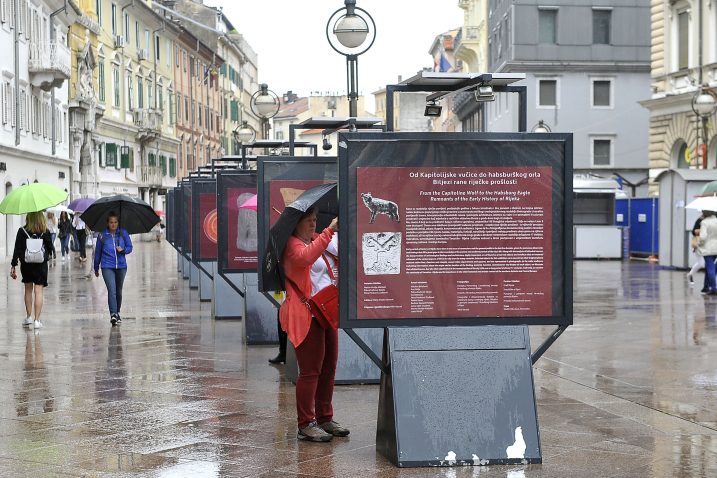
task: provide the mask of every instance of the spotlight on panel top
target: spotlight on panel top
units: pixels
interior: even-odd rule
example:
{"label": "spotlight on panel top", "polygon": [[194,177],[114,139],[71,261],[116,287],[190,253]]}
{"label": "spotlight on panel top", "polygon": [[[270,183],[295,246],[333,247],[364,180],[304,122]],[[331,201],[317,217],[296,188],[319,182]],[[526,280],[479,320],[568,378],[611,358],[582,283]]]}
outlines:
{"label": "spotlight on panel top", "polygon": [[495,96],[493,91],[493,87],[489,85],[479,85],[474,92],[475,97],[476,101],[480,102],[495,101]]}
{"label": "spotlight on panel top", "polygon": [[438,104],[435,102],[428,102],[425,107],[424,114],[424,116],[431,117],[437,117],[441,115],[442,111],[442,106]]}

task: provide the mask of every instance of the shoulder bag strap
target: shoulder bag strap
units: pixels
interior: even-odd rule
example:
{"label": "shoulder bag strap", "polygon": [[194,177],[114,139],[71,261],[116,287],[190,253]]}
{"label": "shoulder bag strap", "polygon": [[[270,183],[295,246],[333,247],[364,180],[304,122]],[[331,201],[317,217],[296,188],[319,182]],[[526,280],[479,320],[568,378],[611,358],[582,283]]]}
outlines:
{"label": "shoulder bag strap", "polygon": [[326,254],[322,254],[322,257],[327,267],[328,273],[332,282],[332,283],[336,281],[335,276],[333,272],[333,270],[325,255]]}

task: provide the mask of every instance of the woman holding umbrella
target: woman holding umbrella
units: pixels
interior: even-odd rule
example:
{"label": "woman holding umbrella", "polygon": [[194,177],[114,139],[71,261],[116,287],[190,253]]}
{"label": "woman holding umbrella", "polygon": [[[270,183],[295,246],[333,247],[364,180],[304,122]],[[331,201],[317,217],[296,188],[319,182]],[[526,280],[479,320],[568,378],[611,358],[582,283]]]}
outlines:
{"label": "woman holding umbrella", "polygon": [[297,439],[318,442],[329,442],[334,436],[345,437],[350,431],[333,421],[332,395],[338,355],[338,331],[334,329],[323,329],[312,315],[302,299],[312,296],[322,288],[330,284],[332,280],[329,268],[337,266],[325,253],[330,247],[335,253],[336,241],[331,241],[339,227],[337,217],[320,234],[316,234],[317,208],[311,207],[302,214],[283,252],[282,261],[286,282],[287,297],[280,310],[280,319],[282,327],[295,347],[300,372],[296,384],[296,395],[298,422]]}
{"label": "woman holding umbrella", "polygon": [[94,266],[95,276],[99,278],[99,270],[101,265],[103,278],[108,291],[108,303],[110,315],[110,321],[113,326],[121,323],[120,313],[122,301],[122,289],[127,270],[126,254],[131,253],[133,247],[128,231],[119,227],[119,217],[115,212],[110,212],[107,217],[107,226],[105,230],[98,234],[94,257]]}
{"label": "woman holding umbrella", "polygon": [[[44,287],[47,287],[48,267],[48,262],[52,249],[51,236],[48,230],[46,217],[42,211],[28,213],[26,217],[26,224],[18,230],[15,243],[10,275],[15,280],[17,279],[16,268],[19,261],[22,280],[24,287],[24,300],[26,311],[26,317],[23,322],[23,327],[29,327],[33,322],[32,316],[34,307],[34,328],[39,329],[43,327],[40,317],[43,305],[44,295]],[[38,240],[42,240],[42,248],[31,249],[28,255],[28,240]]]}

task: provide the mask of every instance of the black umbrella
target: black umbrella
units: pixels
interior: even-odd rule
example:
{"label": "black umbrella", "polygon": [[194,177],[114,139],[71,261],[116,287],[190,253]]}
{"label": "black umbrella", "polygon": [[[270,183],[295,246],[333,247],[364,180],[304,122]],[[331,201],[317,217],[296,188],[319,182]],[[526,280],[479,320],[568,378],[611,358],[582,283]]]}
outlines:
{"label": "black umbrella", "polygon": [[90,229],[97,231],[104,230],[107,224],[107,218],[110,212],[114,212],[119,215],[120,227],[126,229],[129,234],[135,234],[148,232],[161,220],[152,207],[142,200],[126,195],[116,195],[98,199],[80,216]]}
{"label": "black umbrella", "polygon": [[334,217],[338,216],[338,207],[337,188],[336,183],[324,184],[309,189],[302,193],[296,200],[286,207],[277,221],[270,230],[265,254],[262,264],[262,284],[265,290],[285,290],[283,272],[279,266],[284,249],[289,238],[293,233],[302,215],[314,205],[318,210],[317,221],[317,231],[321,231],[330,224]]}

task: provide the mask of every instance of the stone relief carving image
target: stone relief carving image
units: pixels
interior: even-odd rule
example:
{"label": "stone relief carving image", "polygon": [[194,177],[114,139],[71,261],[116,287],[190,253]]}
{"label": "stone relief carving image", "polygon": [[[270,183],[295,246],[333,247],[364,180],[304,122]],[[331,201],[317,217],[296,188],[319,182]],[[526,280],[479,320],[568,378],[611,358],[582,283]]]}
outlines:
{"label": "stone relief carving image", "polygon": [[242,251],[251,252],[257,251],[258,246],[257,231],[257,214],[255,211],[239,207],[249,199],[254,194],[248,193],[242,193],[237,198],[238,218],[237,225],[237,229],[236,247]]}

